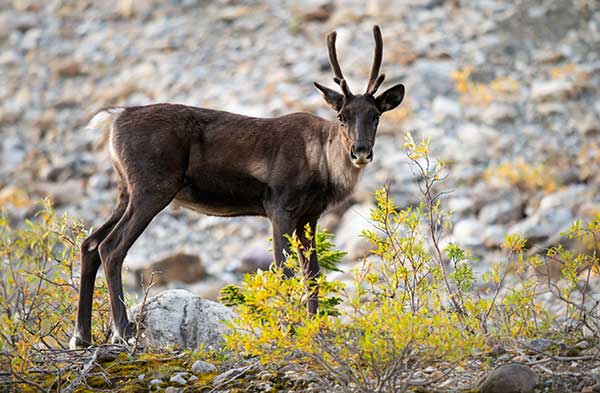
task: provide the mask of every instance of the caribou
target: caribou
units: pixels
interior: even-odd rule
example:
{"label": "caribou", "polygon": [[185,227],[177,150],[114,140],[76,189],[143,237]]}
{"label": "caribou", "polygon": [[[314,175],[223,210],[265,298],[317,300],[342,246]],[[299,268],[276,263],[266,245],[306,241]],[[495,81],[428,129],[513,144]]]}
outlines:
{"label": "caribou", "polygon": [[[294,113],[274,118],[259,118],[210,109],[167,103],[130,107],[110,107],[101,110],[94,115],[86,128],[108,132],[110,157],[118,179],[118,203],[109,219],[82,242],[80,288],[75,331],[70,343],[71,348],[91,346],[91,316],[95,277],[101,264],[107,281],[113,322],[112,342],[121,342],[132,336],[135,328],[127,316],[122,284],[122,265],[127,252],[157,214],[172,202],[203,214],[226,217],[243,216],[266,216],[271,222],[275,264],[281,266],[290,252],[290,243],[286,235],[296,233],[302,248],[315,250],[315,239],[308,240],[305,234],[306,225],[315,230],[319,216],[330,206],[347,198],[352,192],[361,172],[373,159],[373,149],[380,115],[399,106],[406,89],[399,83],[380,94],[375,95],[386,75],[379,72],[382,61],[383,42],[380,27],[374,26],[374,57],[366,90],[364,94],[353,94],[342,73],[336,53],[336,31],[327,36],[328,54],[335,81],[342,93],[313,82],[326,102],[338,115],[333,122],[308,113]],[[317,278],[320,272],[317,256],[314,251],[308,258],[299,252],[303,274],[308,279]],[[307,307],[310,314],[316,313],[318,305],[318,286],[309,295]]]}

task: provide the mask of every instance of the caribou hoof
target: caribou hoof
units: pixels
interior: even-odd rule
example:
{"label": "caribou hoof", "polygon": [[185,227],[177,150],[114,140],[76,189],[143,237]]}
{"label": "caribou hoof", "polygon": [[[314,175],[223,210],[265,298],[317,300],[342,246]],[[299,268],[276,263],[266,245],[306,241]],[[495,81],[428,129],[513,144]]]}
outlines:
{"label": "caribou hoof", "polygon": [[85,348],[90,347],[91,343],[84,340],[80,337],[76,335],[74,336],[73,336],[69,342],[69,349],[73,350]]}
{"label": "caribou hoof", "polygon": [[123,332],[119,332],[116,328],[111,337],[111,343],[119,345],[126,345],[124,346],[130,345],[134,342],[136,330],[136,325],[132,322],[128,322]]}

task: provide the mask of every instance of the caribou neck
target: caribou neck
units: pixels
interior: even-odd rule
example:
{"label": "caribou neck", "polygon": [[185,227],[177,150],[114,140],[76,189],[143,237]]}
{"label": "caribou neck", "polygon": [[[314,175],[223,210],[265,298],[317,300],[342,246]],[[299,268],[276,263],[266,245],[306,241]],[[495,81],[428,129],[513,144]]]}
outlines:
{"label": "caribou neck", "polygon": [[362,170],[353,165],[349,158],[351,142],[345,135],[338,122],[332,121],[325,127],[326,131],[326,142],[324,148],[325,165],[327,169],[327,179],[332,192],[333,202],[339,202],[351,195],[362,171]]}

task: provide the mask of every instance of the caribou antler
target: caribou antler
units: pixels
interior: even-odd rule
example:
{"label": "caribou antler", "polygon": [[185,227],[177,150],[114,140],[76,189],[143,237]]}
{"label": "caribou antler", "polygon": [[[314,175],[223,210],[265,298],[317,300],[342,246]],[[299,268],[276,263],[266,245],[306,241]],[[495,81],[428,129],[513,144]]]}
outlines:
{"label": "caribou antler", "polygon": [[328,49],[329,59],[332,69],[334,73],[334,82],[338,84],[342,90],[345,96],[351,96],[352,94],[345,80],[341,70],[337,57],[335,43],[337,34],[334,30],[333,32],[329,33],[327,37],[327,41]]}
{"label": "caribou antler", "polygon": [[366,93],[373,95],[377,90],[385,78],[385,74],[378,75],[382,61],[383,44],[382,35],[381,31],[378,25],[373,26],[373,32],[375,43],[374,53],[374,57],[367,88]]}

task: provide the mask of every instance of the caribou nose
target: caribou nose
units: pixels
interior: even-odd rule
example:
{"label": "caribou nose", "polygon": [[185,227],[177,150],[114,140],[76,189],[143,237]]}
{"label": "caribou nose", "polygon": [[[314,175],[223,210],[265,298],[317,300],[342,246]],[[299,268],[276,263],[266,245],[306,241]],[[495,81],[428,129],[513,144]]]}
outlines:
{"label": "caribou nose", "polygon": [[353,144],[351,148],[351,158],[356,164],[365,165],[372,161],[373,157],[373,153],[371,145],[366,144]]}

